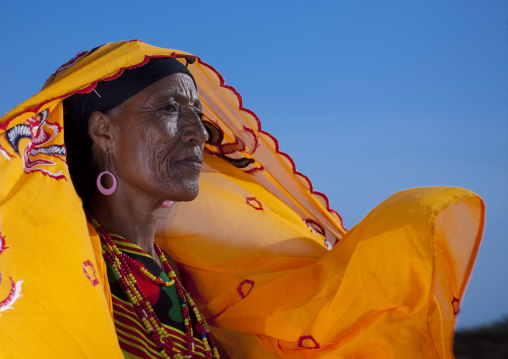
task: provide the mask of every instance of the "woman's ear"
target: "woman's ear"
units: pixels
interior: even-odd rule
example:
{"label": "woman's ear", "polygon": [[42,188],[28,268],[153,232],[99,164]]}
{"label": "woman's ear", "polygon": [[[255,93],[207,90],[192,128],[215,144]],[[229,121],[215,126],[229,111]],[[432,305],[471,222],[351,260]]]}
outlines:
{"label": "woman's ear", "polygon": [[116,129],[114,125],[110,116],[105,113],[98,111],[94,111],[90,116],[88,127],[88,132],[90,137],[95,145],[105,152],[109,149],[113,148],[115,143],[116,137]]}

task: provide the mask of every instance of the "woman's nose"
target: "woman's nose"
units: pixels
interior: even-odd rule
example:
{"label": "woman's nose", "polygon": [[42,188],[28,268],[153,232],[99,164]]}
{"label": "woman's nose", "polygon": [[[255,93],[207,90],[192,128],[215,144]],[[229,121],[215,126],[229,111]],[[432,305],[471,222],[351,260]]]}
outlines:
{"label": "woman's nose", "polygon": [[185,129],[183,133],[183,140],[186,142],[192,142],[196,145],[203,146],[208,139],[208,133],[205,128],[203,124],[199,115],[193,110],[188,110],[190,111],[186,111],[186,116],[189,116],[188,121],[185,121],[187,124]]}

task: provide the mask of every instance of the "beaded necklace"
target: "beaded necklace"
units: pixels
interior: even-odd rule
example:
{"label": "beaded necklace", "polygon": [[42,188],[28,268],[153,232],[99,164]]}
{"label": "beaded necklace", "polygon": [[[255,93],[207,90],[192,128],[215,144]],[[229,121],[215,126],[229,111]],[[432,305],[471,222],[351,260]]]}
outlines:
{"label": "beaded necklace", "polygon": [[[138,317],[145,329],[163,357],[177,359],[192,358],[195,350],[195,346],[189,306],[193,311],[197,320],[196,327],[205,348],[206,359],[216,359],[220,358],[219,354],[205,320],[199,311],[189,294],[181,284],[158,245],[154,241],[154,248],[161,261],[164,270],[170,281],[165,281],[153,275],[141,264],[120,251],[107,232],[87,210],[87,218],[99,235],[101,241],[103,256],[110,265],[118,278]],[[184,354],[175,344],[157,316],[148,299],[132,273],[133,268],[137,269],[153,282],[158,285],[170,286],[174,285],[179,297],[184,320],[187,347]]]}

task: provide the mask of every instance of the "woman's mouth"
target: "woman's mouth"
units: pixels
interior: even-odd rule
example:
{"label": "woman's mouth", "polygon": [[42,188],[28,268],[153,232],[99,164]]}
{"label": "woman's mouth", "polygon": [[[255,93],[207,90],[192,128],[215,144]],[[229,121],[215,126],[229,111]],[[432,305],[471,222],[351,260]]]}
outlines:
{"label": "woman's mouth", "polygon": [[179,164],[195,169],[200,170],[202,166],[203,159],[199,156],[190,156],[175,162]]}

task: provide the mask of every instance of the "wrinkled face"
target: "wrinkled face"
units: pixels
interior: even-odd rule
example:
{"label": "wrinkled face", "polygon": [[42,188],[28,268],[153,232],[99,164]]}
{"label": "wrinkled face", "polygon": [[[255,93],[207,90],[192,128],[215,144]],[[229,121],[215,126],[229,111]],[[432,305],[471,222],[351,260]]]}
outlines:
{"label": "wrinkled face", "polygon": [[122,194],[130,196],[147,195],[157,200],[191,201],[197,196],[199,188],[198,180],[202,162],[202,154],[207,137],[207,133],[201,121],[201,106],[194,83],[188,74],[177,73],[168,76],[152,84],[108,113],[115,128],[115,139],[111,167],[118,179]]}

